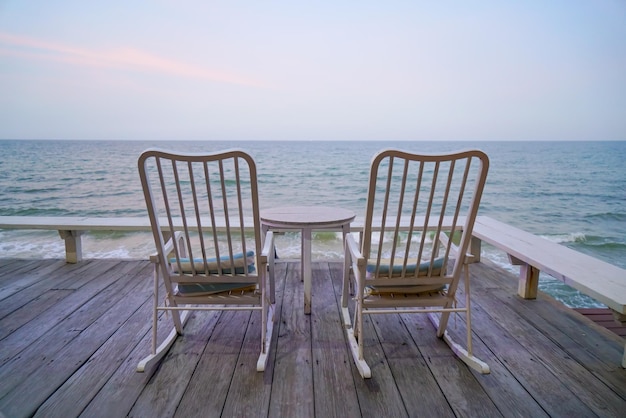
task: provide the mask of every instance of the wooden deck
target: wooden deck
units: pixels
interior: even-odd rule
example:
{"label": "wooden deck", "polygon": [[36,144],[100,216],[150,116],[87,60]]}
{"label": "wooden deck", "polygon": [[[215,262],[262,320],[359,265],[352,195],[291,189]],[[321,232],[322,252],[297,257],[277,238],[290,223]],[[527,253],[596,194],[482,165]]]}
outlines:
{"label": "wooden deck", "polygon": [[[277,319],[269,367],[263,374],[255,371],[260,323],[258,314],[201,312],[190,319],[185,335],[181,336],[159,368],[149,375],[134,372],[138,361],[148,352],[152,271],[148,261],[88,260],[78,264],[67,264],[62,260],[26,260],[1,259],[0,270],[0,416],[85,417],[255,416],[292,417],[370,416],[375,417],[428,416],[623,417],[626,410],[626,371],[620,367],[625,340],[542,294],[535,300],[524,300],[516,296],[517,278],[486,261],[472,266],[474,343],[476,354],[491,366],[490,375],[480,375],[467,368],[436,335],[428,319],[424,315],[378,316],[366,324],[366,355],[374,378],[362,381],[351,359],[339,318],[340,262],[313,262],[312,315],[303,314],[303,292],[298,263],[286,262],[277,264]],[[464,336],[464,318],[451,322],[451,333]]]}

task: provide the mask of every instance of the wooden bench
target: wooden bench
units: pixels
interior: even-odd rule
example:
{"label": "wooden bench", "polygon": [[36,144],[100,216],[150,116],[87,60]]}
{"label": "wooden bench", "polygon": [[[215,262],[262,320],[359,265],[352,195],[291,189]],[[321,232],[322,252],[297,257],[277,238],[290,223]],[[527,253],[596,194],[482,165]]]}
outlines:
{"label": "wooden bench", "polygon": [[[559,244],[488,217],[478,216],[474,226],[471,252],[476,260],[480,259],[481,240],[508,253],[511,264],[520,266],[518,293],[523,298],[532,299],[537,297],[539,275],[540,270],[604,304],[612,310],[614,319],[626,325],[626,270],[574,250]],[[626,345],[622,365],[626,369]]]}
{"label": "wooden bench", "polygon": [[151,231],[150,223],[148,218],[98,218],[76,217],[38,217],[16,216],[0,216],[0,229],[46,230],[57,230],[61,238],[65,241],[66,259],[67,263],[76,263],[82,260],[82,250],[81,237],[85,231]]}
{"label": "wooden bench", "polygon": [[[65,241],[66,263],[76,263],[82,260],[82,242],[81,237],[85,231],[124,231],[128,232],[147,231],[152,231],[148,216],[144,218],[134,217],[118,217],[114,218],[96,217],[37,217],[15,216],[0,216],[0,229],[47,230],[57,230],[60,236]],[[174,228],[182,231],[182,220],[174,219]],[[225,225],[219,225],[217,230],[225,230]],[[231,221],[231,226],[236,226],[239,221]],[[161,225],[166,225],[166,220],[161,218]],[[246,225],[252,222],[245,221]]]}

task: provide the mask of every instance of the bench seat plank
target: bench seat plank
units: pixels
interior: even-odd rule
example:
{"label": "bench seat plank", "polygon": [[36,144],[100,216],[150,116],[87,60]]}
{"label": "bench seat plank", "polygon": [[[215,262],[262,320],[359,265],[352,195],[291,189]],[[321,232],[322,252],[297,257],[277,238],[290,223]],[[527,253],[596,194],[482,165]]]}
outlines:
{"label": "bench seat plank", "polygon": [[485,242],[503,250],[515,258],[537,269],[542,271],[592,297],[622,315],[626,314],[626,270],[522,230],[488,217],[478,216],[474,228],[473,235]]}
{"label": "bench seat plank", "polygon": [[82,217],[40,217],[18,216],[0,216],[0,229],[22,229],[26,230],[30,229],[47,230],[94,230],[125,231],[151,230],[149,219],[140,217],[126,218],[122,217],[118,218]]}

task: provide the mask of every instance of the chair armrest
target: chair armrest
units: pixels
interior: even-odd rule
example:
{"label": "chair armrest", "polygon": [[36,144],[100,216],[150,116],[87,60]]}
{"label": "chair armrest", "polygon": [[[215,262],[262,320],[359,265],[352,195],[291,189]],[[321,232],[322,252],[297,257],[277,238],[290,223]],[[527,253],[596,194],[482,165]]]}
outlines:
{"label": "chair armrest", "polygon": [[273,231],[269,230],[266,234],[263,249],[262,247],[262,252],[260,256],[260,262],[267,263],[268,257],[272,257],[274,252],[274,235]]}
{"label": "chair armrest", "polygon": [[[174,240],[179,240],[179,252],[182,247],[181,256],[186,256],[187,252],[185,241],[183,238],[184,235],[182,231],[176,231],[173,236],[168,239],[165,243],[164,248],[166,255],[166,259],[170,259],[170,255],[174,250]],[[158,252],[154,252],[149,257],[150,261],[158,264]]]}
{"label": "chair armrest", "polygon": [[[470,264],[474,262],[474,257],[476,256],[470,252],[466,252],[465,255],[464,260],[464,264]],[[449,237],[445,234],[441,234],[439,238],[439,241],[444,245],[448,245],[449,243]],[[455,244],[452,242],[450,245],[451,252],[455,255],[459,255],[459,247]]]}
{"label": "chair armrest", "polygon": [[358,245],[355,240],[353,234],[347,234],[345,243],[347,248],[350,254],[353,264],[354,263],[358,266],[366,265],[366,261],[361,252]]}

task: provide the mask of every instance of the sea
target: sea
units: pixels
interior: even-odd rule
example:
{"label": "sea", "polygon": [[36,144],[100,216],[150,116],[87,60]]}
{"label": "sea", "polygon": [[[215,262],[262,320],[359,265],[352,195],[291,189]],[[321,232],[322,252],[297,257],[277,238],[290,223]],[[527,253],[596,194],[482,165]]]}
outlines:
{"label": "sea", "polygon": [[[227,149],[242,149],[254,157],[258,170],[261,208],[289,205],[314,205],[337,206],[353,210],[359,219],[364,215],[369,166],[374,155],[381,150],[391,148],[413,152],[434,153],[476,148],[485,151],[490,159],[490,168],[479,214],[488,216],[626,269],[626,141],[556,142],[398,141],[238,141],[234,142],[198,141],[0,140],[0,216],[145,217],[146,212],[137,169],[137,158],[144,149],[153,148],[190,152],[210,152]],[[150,233],[90,232],[83,235],[83,258],[102,258],[144,259],[154,250]],[[64,258],[64,244],[55,231],[0,230],[0,258]],[[599,303],[543,273],[540,277],[540,289],[570,307],[601,307]],[[313,258],[341,259],[341,235],[327,232],[314,235]],[[277,244],[279,257],[300,257],[300,242],[296,233],[280,236]],[[509,264],[506,254],[495,248],[484,246],[482,255],[516,274],[518,268]]]}

